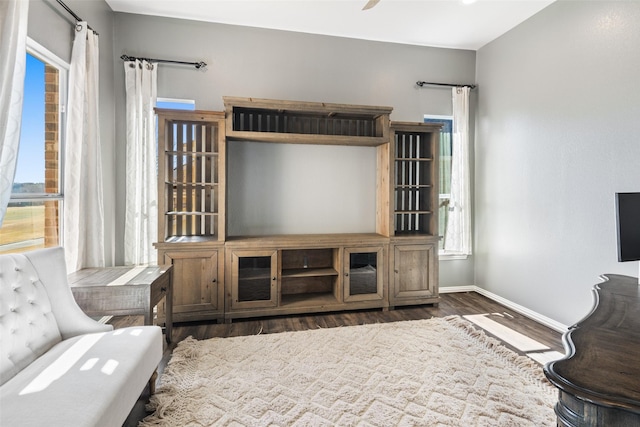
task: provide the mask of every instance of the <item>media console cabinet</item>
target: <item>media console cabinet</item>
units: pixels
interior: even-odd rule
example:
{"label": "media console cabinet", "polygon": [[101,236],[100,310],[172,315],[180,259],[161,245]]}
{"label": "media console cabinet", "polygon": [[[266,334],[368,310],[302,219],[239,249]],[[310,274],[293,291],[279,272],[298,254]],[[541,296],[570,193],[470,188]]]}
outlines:
{"label": "media console cabinet", "polygon": [[637,278],[612,274],[603,276],[606,281],[594,287],[595,305],[591,313],[565,333],[564,340],[568,353],[565,358],[548,363],[544,368],[545,375],[559,390],[559,400],[555,408],[558,427],[585,427],[608,426],[625,427],[640,426],[640,286]]}
{"label": "media console cabinet", "polygon": [[[395,306],[438,303],[438,212],[439,200],[438,173],[440,125],[389,121],[392,108],[386,107],[224,97],[225,112],[158,110],[159,217],[157,250],[159,264],[173,264],[173,321],[224,320],[260,316],[375,308],[389,309]],[[294,144],[314,144],[374,147],[376,151],[376,225],[370,233],[226,236],[227,146],[236,141]],[[158,317],[162,322],[164,309],[159,306]]]}

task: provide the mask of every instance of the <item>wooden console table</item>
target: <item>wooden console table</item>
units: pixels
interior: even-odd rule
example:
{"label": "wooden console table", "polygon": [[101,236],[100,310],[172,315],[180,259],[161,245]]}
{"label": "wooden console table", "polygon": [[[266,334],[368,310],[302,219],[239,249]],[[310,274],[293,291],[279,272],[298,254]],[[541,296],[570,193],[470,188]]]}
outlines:
{"label": "wooden console table", "polygon": [[82,269],[69,275],[68,281],[76,301],[86,314],[90,316],[121,315],[144,315],[144,325],[152,325],[154,320],[153,309],[162,299],[166,298],[166,321],[165,333],[167,342],[171,342],[172,326],[172,307],[173,293],[171,276],[172,272],[172,265],[140,267],[132,266]]}
{"label": "wooden console table", "polygon": [[558,426],[586,427],[597,426],[640,426],[640,286],[637,278],[612,274],[603,276],[606,281],[594,287],[595,306],[588,316],[569,329],[563,337],[568,353],[563,359],[549,363],[544,367],[545,375],[559,390],[559,400],[555,408]]}

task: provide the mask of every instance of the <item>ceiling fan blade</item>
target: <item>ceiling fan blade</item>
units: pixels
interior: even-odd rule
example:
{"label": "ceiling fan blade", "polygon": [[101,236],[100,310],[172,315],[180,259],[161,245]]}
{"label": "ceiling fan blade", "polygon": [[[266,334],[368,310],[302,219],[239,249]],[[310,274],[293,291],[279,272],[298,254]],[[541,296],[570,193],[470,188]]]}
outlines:
{"label": "ceiling fan blade", "polygon": [[362,10],[367,10],[372,8],[378,4],[380,0],[369,0],[363,8]]}

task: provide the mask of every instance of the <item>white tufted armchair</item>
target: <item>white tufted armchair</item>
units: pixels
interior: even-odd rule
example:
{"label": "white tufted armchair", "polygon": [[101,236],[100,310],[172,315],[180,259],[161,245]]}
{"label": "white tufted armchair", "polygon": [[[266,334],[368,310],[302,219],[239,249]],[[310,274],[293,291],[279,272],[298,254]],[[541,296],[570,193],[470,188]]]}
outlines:
{"label": "white tufted armchair", "polygon": [[0,255],[0,426],[120,426],[126,418],[148,381],[153,375],[162,355],[162,336],[160,328],[152,326],[126,328],[113,331],[112,326],[100,324],[84,314],[75,301],[67,282],[63,248],[49,248],[16,255]]}

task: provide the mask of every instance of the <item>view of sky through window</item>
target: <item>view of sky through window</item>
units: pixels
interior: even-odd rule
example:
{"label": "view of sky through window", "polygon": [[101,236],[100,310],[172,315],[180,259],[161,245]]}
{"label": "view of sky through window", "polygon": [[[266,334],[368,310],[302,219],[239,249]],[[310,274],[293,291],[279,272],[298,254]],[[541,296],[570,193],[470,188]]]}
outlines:
{"label": "view of sky through window", "polygon": [[45,104],[44,95],[45,85],[44,79],[45,63],[33,56],[27,53],[23,102],[23,111],[18,160],[14,182],[19,183],[44,183],[44,124]]}
{"label": "view of sky through window", "polygon": [[156,106],[159,108],[169,109],[190,110],[195,110],[195,101],[193,100],[182,99],[166,98],[158,97],[157,99]]}

